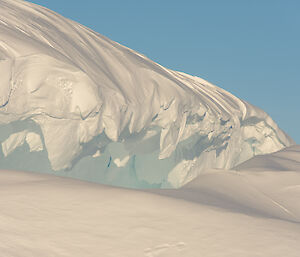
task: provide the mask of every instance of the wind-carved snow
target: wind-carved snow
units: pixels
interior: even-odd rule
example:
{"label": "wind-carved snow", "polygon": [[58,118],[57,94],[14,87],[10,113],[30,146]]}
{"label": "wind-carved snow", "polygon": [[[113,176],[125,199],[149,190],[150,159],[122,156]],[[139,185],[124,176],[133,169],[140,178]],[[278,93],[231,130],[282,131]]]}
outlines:
{"label": "wind-carved snow", "polygon": [[[0,168],[15,168],[11,163],[25,162],[26,169],[41,171],[31,159],[33,155],[47,172],[59,171],[58,174],[116,185],[132,187],[180,187],[194,178],[204,169],[210,167],[228,169],[258,154],[271,153],[293,144],[292,140],[282,132],[266,113],[225,91],[200,78],[167,69],[140,54],[113,41],[73,21],[67,19],[45,8],[29,3],[17,0],[0,0],[0,84],[0,129],[3,157],[0,156]],[[27,154],[30,150],[34,152],[42,150],[41,155]],[[28,133],[38,133],[40,140],[36,137]],[[27,147],[25,143],[25,127]]]}

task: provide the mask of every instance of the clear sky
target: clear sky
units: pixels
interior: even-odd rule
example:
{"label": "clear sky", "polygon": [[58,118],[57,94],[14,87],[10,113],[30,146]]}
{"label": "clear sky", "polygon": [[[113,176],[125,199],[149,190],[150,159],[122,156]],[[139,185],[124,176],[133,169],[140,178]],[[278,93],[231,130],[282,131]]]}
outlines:
{"label": "clear sky", "polygon": [[235,95],[265,110],[299,145],[300,142],[300,0],[172,0],[32,0],[32,2],[42,5],[91,28],[100,33],[147,56],[151,59],[168,68],[199,76],[229,91]]}

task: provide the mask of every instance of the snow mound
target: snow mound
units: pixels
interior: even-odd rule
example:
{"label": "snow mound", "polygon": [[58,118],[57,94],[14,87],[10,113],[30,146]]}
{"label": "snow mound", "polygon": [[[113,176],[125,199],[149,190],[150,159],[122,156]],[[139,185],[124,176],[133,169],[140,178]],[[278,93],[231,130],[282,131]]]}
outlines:
{"label": "snow mound", "polygon": [[266,113],[225,91],[200,78],[167,69],[144,56],[111,40],[73,21],[67,19],[45,8],[19,0],[0,0],[0,141],[2,145],[0,156],[0,168],[6,168],[38,171],[52,173],[57,170],[61,175],[116,185],[132,187],[180,187],[193,179],[207,167],[222,168],[228,169],[256,155],[274,152],[292,144],[292,140],[282,132]]}
{"label": "snow mound", "polygon": [[300,171],[300,145],[295,145],[271,154],[261,155],[256,156],[234,168],[236,170],[267,170],[272,171],[270,170],[277,171]]}
{"label": "snow mound", "polygon": [[300,207],[299,203],[300,191],[300,173],[292,172],[245,172],[212,171],[202,174],[196,179],[179,189],[170,189],[132,190],[102,185],[50,175],[27,172],[0,170],[1,214],[0,224],[1,230],[1,238],[0,242],[1,256],[8,257],[30,257],[34,256],[53,257],[97,257],[101,256],[120,257],[213,257],[217,256],[228,257],[299,257],[300,247]]}

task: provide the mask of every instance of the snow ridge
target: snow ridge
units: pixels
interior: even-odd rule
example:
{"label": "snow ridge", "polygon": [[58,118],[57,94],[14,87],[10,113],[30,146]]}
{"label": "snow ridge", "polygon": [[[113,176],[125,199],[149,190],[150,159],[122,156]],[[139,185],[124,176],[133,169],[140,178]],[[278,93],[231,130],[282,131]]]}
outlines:
{"label": "snow ridge", "polygon": [[[132,187],[180,187],[194,178],[204,169],[208,167],[228,169],[258,154],[271,153],[293,144],[292,140],[282,131],[265,112],[200,78],[167,69],[144,56],[52,11],[37,5],[18,0],[0,0],[0,130],[3,155],[0,154],[0,168],[13,168],[10,158],[14,158],[15,162],[21,162],[30,157],[25,152],[40,152],[41,167],[48,172],[68,170],[64,175],[111,184]],[[37,164],[28,164],[27,170],[36,170]]]}

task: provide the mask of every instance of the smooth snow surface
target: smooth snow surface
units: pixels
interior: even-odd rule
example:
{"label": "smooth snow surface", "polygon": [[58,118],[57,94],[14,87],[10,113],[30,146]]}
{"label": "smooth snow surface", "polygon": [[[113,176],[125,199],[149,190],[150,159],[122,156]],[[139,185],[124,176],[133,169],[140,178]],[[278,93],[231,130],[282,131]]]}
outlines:
{"label": "smooth snow surface", "polygon": [[292,171],[296,171],[294,170],[300,171],[300,145],[293,145],[295,146],[288,147],[280,151],[271,154],[265,155],[258,155],[234,168],[236,170],[271,170]]}
{"label": "smooth snow surface", "polygon": [[0,140],[2,147],[0,154],[0,167],[4,169],[20,169],[52,173],[57,170],[61,175],[115,185],[144,188],[165,187],[179,187],[190,181],[207,168],[230,168],[256,155],[274,152],[292,144],[292,140],[282,132],[266,113],[200,78],[167,69],[140,54],[117,43],[77,23],[67,19],[45,8],[29,3],[17,0],[0,0]]}
{"label": "smooth snow surface", "polygon": [[53,257],[100,257],[202,257],[299,257],[300,247],[300,172],[283,172],[279,171],[257,172],[240,172],[217,170],[209,170],[199,175],[197,179],[179,189],[151,189],[151,191],[143,191],[117,188],[50,175],[26,172],[1,170],[0,175],[0,203],[2,207],[0,213],[0,257],[30,257],[34,256]]}

